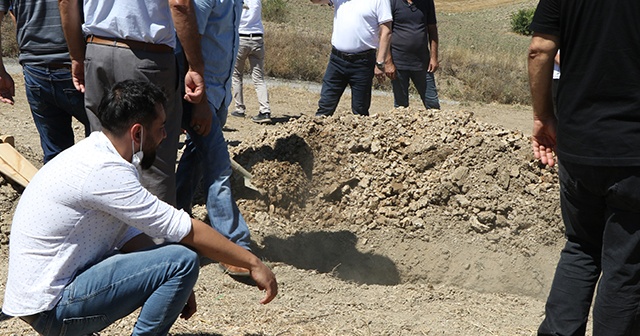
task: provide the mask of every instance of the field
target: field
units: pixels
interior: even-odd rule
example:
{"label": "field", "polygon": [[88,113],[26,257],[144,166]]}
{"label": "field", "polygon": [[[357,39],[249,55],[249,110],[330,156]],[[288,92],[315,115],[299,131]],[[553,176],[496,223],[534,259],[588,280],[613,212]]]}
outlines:
{"label": "field", "polygon": [[[222,274],[213,263],[202,268],[196,289],[200,310],[190,321],[178,321],[171,331],[172,335],[310,335],[533,335],[544,316],[544,301],[563,240],[563,229],[560,221],[556,170],[544,168],[533,160],[528,144],[532,111],[526,104],[483,103],[471,98],[467,82],[445,74],[448,50],[459,48],[460,58],[478,59],[475,69],[457,69],[458,73],[472,73],[506,58],[520,64],[521,70],[510,69],[514,76],[523,76],[527,39],[508,32],[508,14],[532,2],[509,4],[468,1],[441,1],[437,3],[441,35],[443,68],[437,79],[444,99],[442,111],[425,111],[414,98],[409,109],[392,110],[392,99],[386,91],[375,91],[369,119],[351,116],[347,93],[334,117],[322,120],[312,118],[319,95],[317,83],[269,79],[268,84],[275,125],[256,125],[248,120],[230,117],[225,134],[234,158],[254,174],[254,183],[269,191],[264,198],[234,184],[234,194],[252,232],[253,250],[272,267],[280,282],[280,296],[266,307],[257,303],[261,293]],[[11,67],[18,86],[15,106],[0,106],[0,134],[14,134],[18,151],[39,166],[42,155],[26,101],[19,67]],[[289,15],[304,15],[296,31],[314,40],[319,51],[327,46],[320,40],[330,35],[331,17],[329,8],[291,2]],[[0,177],[0,295],[4,290],[11,217],[22,190]],[[33,335],[28,326],[18,319],[0,323],[0,335]],[[129,335],[136,315],[127,316],[100,335]],[[258,111],[252,84],[245,87],[249,116]],[[202,199],[198,199],[194,214],[203,220],[206,216]],[[268,23],[271,39],[277,28],[291,29],[285,24]],[[327,54],[310,55],[324,68]],[[460,93],[448,94],[447,87],[459,89]]]}

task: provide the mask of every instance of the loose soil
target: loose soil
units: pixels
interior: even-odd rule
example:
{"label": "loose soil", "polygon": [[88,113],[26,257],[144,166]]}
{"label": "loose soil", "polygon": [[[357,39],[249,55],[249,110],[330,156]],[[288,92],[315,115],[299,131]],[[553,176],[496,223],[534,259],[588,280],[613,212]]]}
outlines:
{"label": "loose soil", "polygon": [[[179,320],[170,332],[177,335],[533,335],[544,314],[544,304],[563,239],[558,197],[557,171],[541,167],[531,156],[529,144],[530,108],[519,106],[467,104],[443,100],[443,110],[426,110],[414,98],[409,109],[393,109],[390,94],[375,92],[370,117],[355,117],[349,112],[350,96],[345,95],[334,117],[319,119],[313,117],[319,95],[315,84],[287,83],[271,80],[269,90],[275,124],[260,125],[230,116],[225,133],[233,158],[254,174],[253,183],[265,191],[263,195],[244,188],[240,178],[234,181],[234,194],[251,230],[255,253],[272,267],[280,283],[280,294],[270,305],[259,305],[262,293],[221,273],[215,263],[203,267],[196,288],[199,312],[188,321]],[[26,103],[21,75],[15,75],[17,93],[15,106],[0,105],[0,134],[15,135],[17,149],[37,166],[41,166],[42,155],[37,134]],[[4,292],[11,218],[22,190],[0,176],[0,295]],[[34,335],[25,322],[15,319],[0,323],[1,335]],[[100,335],[128,335],[136,319],[134,313],[105,330]],[[249,115],[259,110],[251,84],[245,86]],[[195,217],[207,219],[202,198],[198,198],[194,209]]]}

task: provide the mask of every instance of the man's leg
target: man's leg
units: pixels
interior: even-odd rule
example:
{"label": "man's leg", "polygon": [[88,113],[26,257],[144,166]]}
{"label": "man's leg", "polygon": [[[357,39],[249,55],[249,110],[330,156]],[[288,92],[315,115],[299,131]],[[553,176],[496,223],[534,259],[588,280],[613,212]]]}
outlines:
{"label": "man's leg", "polygon": [[396,70],[396,78],[391,81],[392,85],[394,100],[394,107],[409,107],[409,71],[405,70]]}
{"label": "man's leg", "polygon": [[179,244],[171,244],[137,252],[113,255],[82,272],[66,287],[60,300],[54,309],[41,314],[32,324],[35,330],[44,335],[84,335],[100,331],[119,319],[128,315],[140,307],[142,308],[131,335],[166,335],[186,304],[198,277],[199,269],[198,255],[193,251]]}
{"label": "man's leg", "polygon": [[601,191],[601,177],[589,170],[583,169],[584,166],[560,163],[559,169],[561,205],[562,215],[566,230],[566,245],[562,251],[545,308],[545,318],[538,330],[538,335],[584,335],[594,291],[601,271],[601,263],[602,241],[606,213],[604,197]]}
{"label": "man's leg", "polygon": [[333,54],[331,54],[325,74],[323,78],[323,82],[316,116],[331,116],[335,111],[342,95],[347,86],[348,82],[345,72],[348,68],[348,62],[344,61]]}
{"label": "man's leg", "polygon": [[357,60],[351,63],[351,67],[349,70],[349,85],[351,86],[352,96],[352,112],[359,115],[368,116],[371,102],[371,94],[374,74],[375,60],[375,53],[371,53],[369,58]]}
{"label": "man's leg", "polygon": [[249,45],[246,43],[250,42],[245,38],[240,37],[240,41],[232,78],[232,91],[235,104],[235,109],[234,113],[238,116],[243,116],[246,112],[246,107],[244,103],[243,92],[243,77],[246,60],[251,50]]}
{"label": "man's leg", "polygon": [[[224,236],[233,242],[245,248],[250,250],[250,233],[247,225],[237,206],[231,191],[231,178],[232,172],[229,154],[219,121],[216,117],[216,109],[210,105],[213,114],[211,131],[207,136],[203,137],[194,132],[187,122],[183,123],[190,137],[190,144],[185,153],[189,153],[188,159],[181,158],[178,168],[179,182],[190,178],[192,182],[201,180],[206,192],[206,204],[211,226]],[[186,183],[179,183],[179,190],[185,190]],[[186,202],[181,193],[181,203]]]}
{"label": "man's leg", "polygon": [[593,312],[593,335],[640,335],[640,320],[638,320],[640,295],[640,167],[626,167],[624,168],[604,168],[605,174],[614,178],[613,183],[608,187],[606,197],[607,210],[606,215],[606,225],[603,238],[602,265],[602,275],[599,282]]}
{"label": "man's leg", "polygon": [[429,72],[425,71],[412,72],[412,79],[416,88],[420,95],[424,105],[428,109],[440,109],[440,105],[438,97],[437,90],[435,82],[435,77],[433,72]]}
{"label": "man's leg", "polygon": [[251,51],[249,55],[249,59],[251,70],[252,78],[255,88],[260,106],[259,111],[260,114],[270,114],[271,112],[269,103],[268,92],[264,77],[264,60],[265,52],[263,38],[260,38],[255,40],[251,40]]}
{"label": "man's leg", "polygon": [[[57,93],[65,89],[62,85],[56,86],[54,71],[41,67],[24,65],[23,70],[25,81],[26,96],[30,106],[35,125],[40,135],[40,140],[44,155],[44,163],[48,162],[60,152],[74,144],[74,135],[72,127],[72,112],[58,106],[57,102],[59,96],[65,97],[63,92]],[[76,97],[82,108],[84,108],[82,93],[75,90],[70,82],[72,90],[77,92]],[[84,121],[86,122],[86,113]]]}

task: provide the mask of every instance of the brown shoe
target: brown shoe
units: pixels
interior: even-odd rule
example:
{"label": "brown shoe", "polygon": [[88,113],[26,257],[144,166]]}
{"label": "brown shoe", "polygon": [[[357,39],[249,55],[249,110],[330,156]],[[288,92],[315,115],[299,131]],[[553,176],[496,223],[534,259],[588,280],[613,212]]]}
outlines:
{"label": "brown shoe", "polygon": [[233,276],[238,276],[249,277],[250,273],[249,269],[244,268],[220,262],[219,266],[225,273],[230,275]]}

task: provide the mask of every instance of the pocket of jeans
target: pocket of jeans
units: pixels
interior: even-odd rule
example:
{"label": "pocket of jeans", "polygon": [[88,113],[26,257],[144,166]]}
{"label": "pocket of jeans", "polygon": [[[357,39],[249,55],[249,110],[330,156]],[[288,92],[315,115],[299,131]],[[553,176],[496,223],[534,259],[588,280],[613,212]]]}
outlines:
{"label": "pocket of jeans", "polygon": [[66,107],[72,110],[77,110],[79,111],[84,110],[84,97],[83,93],[74,88],[67,88],[63,89],[64,94],[70,106]]}
{"label": "pocket of jeans", "polygon": [[26,94],[27,100],[30,105],[32,112],[37,113],[38,113],[43,102],[42,103],[41,94],[41,90],[40,86],[36,85],[33,85],[25,84],[26,90]]}
{"label": "pocket of jeans", "polygon": [[94,315],[85,317],[71,318],[64,319],[62,323],[62,327],[60,332],[60,336],[71,335],[79,335],[90,334],[93,332],[101,330],[108,326],[108,321],[106,315]]}

